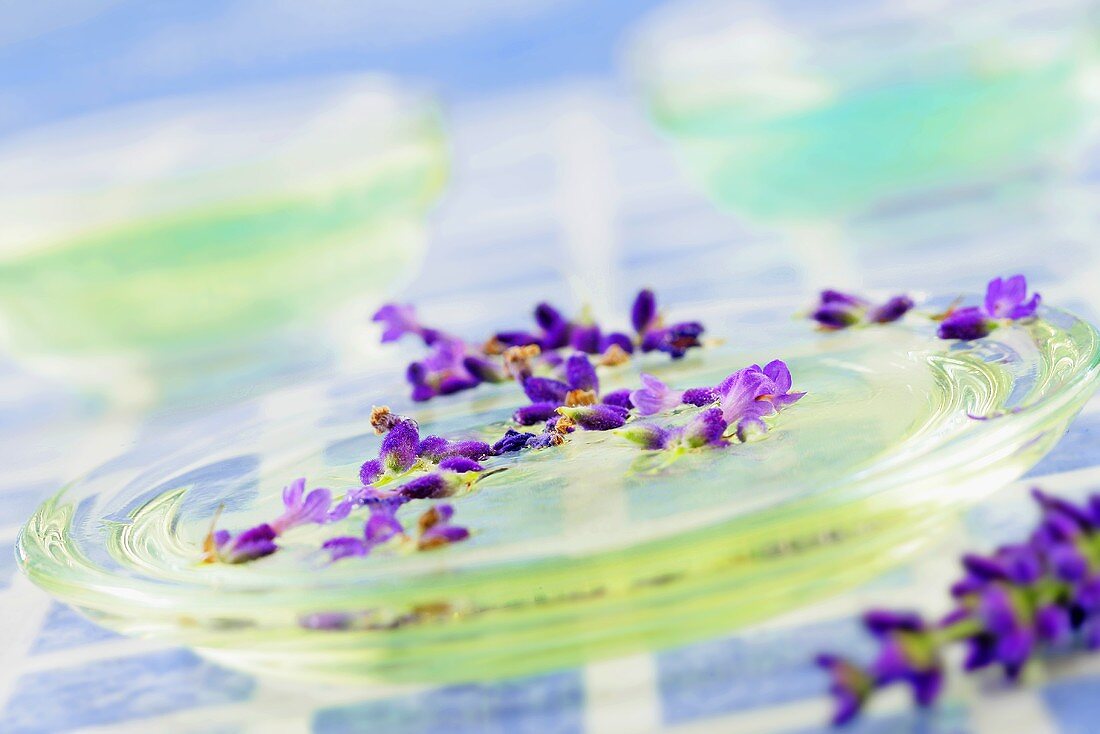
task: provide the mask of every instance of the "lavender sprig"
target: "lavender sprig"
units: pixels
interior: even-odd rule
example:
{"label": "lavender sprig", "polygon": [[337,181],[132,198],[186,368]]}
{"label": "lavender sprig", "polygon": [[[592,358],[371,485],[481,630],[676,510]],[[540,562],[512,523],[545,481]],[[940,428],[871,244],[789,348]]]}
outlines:
{"label": "lavender sprig", "polygon": [[828,289],[820,292],[819,301],[812,311],[810,316],[823,329],[832,331],[844,329],[859,325],[891,323],[899,320],[915,306],[914,301],[908,296],[903,294],[894,296],[882,304],[875,304],[861,297],[835,290]]}
{"label": "lavender sprig", "polygon": [[938,336],[943,339],[972,340],[982,338],[988,335],[1001,324],[1030,318],[1034,316],[1041,301],[1041,294],[1033,293],[1029,300],[1026,276],[1019,274],[1006,279],[998,277],[988,282],[983,305],[951,309],[937,318],[941,321],[938,330]]}
{"label": "lavender sprig", "polygon": [[874,610],[864,614],[864,625],[880,644],[878,654],[864,667],[831,653],[818,656],[817,663],[830,674],[830,691],[836,700],[833,724],[842,725],[854,719],[873,695],[882,688],[900,682],[910,687],[915,705],[928,707],[939,697],[944,677],[944,650],[957,643],[966,647],[964,670],[968,672],[998,665],[1009,680],[1018,680],[1025,668],[1042,652],[1075,644],[1090,650],[1100,649],[1100,494],[1094,494],[1081,506],[1034,489],[1032,493],[1042,512],[1037,526],[1025,542],[998,547],[991,555],[966,554],[962,559],[964,575],[949,588],[956,607],[933,625],[915,613]]}
{"label": "lavender sprig", "polygon": [[[383,327],[381,340],[385,343],[396,341],[407,335],[418,337],[429,350],[427,357],[407,365],[406,376],[413,401],[422,401],[475,388],[480,384],[504,382],[511,375],[521,382],[543,365],[552,368],[564,361],[560,353],[567,349],[597,357],[600,364],[615,365],[627,361],[634,352],[665,352],[673,359],[680,359],[691,349],[701,346],[702,324],[695,321],[679,322],[666,326],[658,311],[656,297],[650,289],[639,291],[632,307],[633,336],[621,331],[606,330],[586,316],[570,320],[549,303],[539,303],[534,310],[535,329],[497,332],[481,346],[475,346],[460,338],[421,324],[412,305],[391,303],[383,305],[372,318]],[[517,348],[541,356],[538,365],[525,358],[520,373],[513,359]]]}

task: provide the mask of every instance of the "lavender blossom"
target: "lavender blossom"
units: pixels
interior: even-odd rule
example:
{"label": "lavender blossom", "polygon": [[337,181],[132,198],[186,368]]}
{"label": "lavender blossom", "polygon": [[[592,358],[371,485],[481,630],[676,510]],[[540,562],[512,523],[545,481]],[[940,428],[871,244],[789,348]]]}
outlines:
{"label": "lavender blossom", "polygon": [[318,524],[340,520],[349,515],[351,504],[341,503],[332,508],[332,493],[329,489],[318,488],[305,495],[306,478],[299,478],[284,488],[282,497],[285,509],[283,514],[271,522],[270,526],[277,536],[294,527],[311,523]]}
{"label": "lavender blossom", "polygon": [[437,436],[428,436],[419,442],[417,450],[418,456],[434,463],[438,463],[448,458],[455,457],[463,457],[477,461],[485,458],[491,455],[491,447],[485,442],[471,440],[453,441]]}
{"label": "lavender blossom", "polygon": [[277,534],[269,524],[263,523],[233,536],[229,531],[221,530],[209,534],[204,544],[204,559],[208,562],[218,562],[230,564],[239,564],[249,562],[272,554],[279,549],[275,541]]}
{"label": "lavender blossom", "polygon": [[491,450],[492,455],[497,456],[507,453],[518,451],[527,446],[529,440],[535,437],[535,434],[520,432],[513,429],[509,428],[501,439],[492,445]]}
{"label": "lavender blossom", "polygon": [[988,283],[984,303],[985,312],[993,318],[1015,320],[1028,318],[1034,315],[1041,301],[1041,294],[1035,293],[1027,300],[1027,282],[1025,276],[1019,273],[1007,279],[995,278]]}
{"label": "lavender blossom", "polygon": [[673,390],[658,378],[650,374],[642,373],[640,377],[643,387],[630,393],[630,400],[640,416],[646,416],[666,412],[680,405],[684,392]]}
{"label": "lavender blossom", "polygon": [[1007,279],[995,278],[988,283],[983,305],[949,310],[943,318],[938,329],[939,337],[945,339],[972,340],[985,337],[1002,323],[1033,317],[1042,299],[1037,292],[1027,299],[1027,283],[1024,275],[1016,275]]}
{"label": "lavender blossom", "polygon": [[818,303],[811,312],[811,318],[816,321],[821,328],[828,330],[839,330],[863,324],[883,324],[898,321],[915,306],[913,300],[905,295],[894,296],[882,304],[876,305],[861,297],[830,289],[821,292]]}
{"label": "lavender blossom", "polygon": [[565,374],[568,387],[574,390],[588,390],[599,393],[599,380],[595,369],[586,355],[582,353],[577,353],[569,357],[565,364]]}
{"label": "lavender blossom", "polygon": [[410,304],[389,303],[382,306],[372,317],[373,321],[381,323],[383,327],[383,333],[381,339],[383,343],[396,341],[406,334],[412,334],[423,337],[426,332],[430,334],[435,332],[425,329],[417,320],[414,307]]}
{"label": "lavender blossom", "polygon": [[570,407],[563,406],[556,409],[558,413],[567,417],[585,430],[600,431],[611,430],[623,426],[628,416],[628,410],[617,406],[602,404]]}
{"label": "lavender blossom", "polygon": [[635,407],[630,396],[632,391],[628,389],[621,389],[607,393],[602,396],[602,402],[606,404],[620,407],[629,410]]}
{"label": "lavender blossom", "polygon": [[419,444],[419,435],[417,423],[409,418],[397,423],[386,435],[382,443],[379,457],[386,470],[396,473],[401,473],[409,470],[416,463]]}
{"label": "lavender blossom", "polygon": [[362,537],[343,536],[329,539],[322,544],[322,548],[329,552],[331,562],[350,557],[359,557],[368,555],[374,547],[385,543],[394,537],[404,534],[404,529],[395,516],[395,506],[383,503],[372,505],[371,516],[365,523]]}
{"label": "lavender blossom", "polygon": [[420,534],[417,543],[417,550],[430,550],[468,539],[470,534],[467,528],[455,525],[451,522],[455,511],[450,504],[441,504],[427,510],[419,519],[418,523]]}
{"label": "lavender blossom", "polygon": [[1084,507],[1036,490],[1032,492],[1042,512],[1039,523],[1025,542],[1002,546],[989,555],[966,554],[962,560],[964,575],[949,588],[956,606],[935,625],[926,624],[915,614],[877,611],[866,614],[863,623],[879,642],[879,652],[866,669],[832,655],[821,656],[818,663],[830,673],[837,708],[834,720],[838,725],[851,720],[876,691],[897,681],[910,685],[916,705],[932,705],[943,686],[943,649],[955,643],[965,645],[964,671],[975,671],[998,664],[1008,680],[1017,680],[1030,662],[1044,651],[1074,642],[1086,649],[1098,649],[1100,636],[1100,494],[1091,496]]}

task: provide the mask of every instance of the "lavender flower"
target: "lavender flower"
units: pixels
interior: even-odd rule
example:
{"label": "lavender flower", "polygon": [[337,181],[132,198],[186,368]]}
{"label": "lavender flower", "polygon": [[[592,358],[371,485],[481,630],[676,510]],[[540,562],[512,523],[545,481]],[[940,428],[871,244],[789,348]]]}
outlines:
{"label": "lavender flower", "polygon": [[711,387],[698,387],[686,389],[681,396],[681,402],[686,405],[693,405],[697,407],[701,407],[715,403],[720,399],[717,390]]}
{"label": "lavender flower", "polygon": [[272,554],[278,550],[275,540],[277,533],[269,524],[263,523],[233,536],[229,531],[221,530],[208,534],[204,546],[204,561],[237,564],[249,562]]}
{"label": "lavender flower", "polygon": [[[389,303],[384,305],[373,315],[372,320],[381,323],[384,329],[381,339],[383,343],[396,341],[406,334],[412,334],[423,337],[426,333],[430,336],[436,332],[425,329],[417,320],[414,307],[410,304],[403,304]],[[429,343],[427,338],[425,343]]]}
{"label": "lavender flower", "polygon": [[492,455],[497,456],[507,453],[518,451],[527,446],[529,440],[535,437],[535,434],[520,432],[510,428],[506,432],[504,436],[491,447],[491,451]]}
{"label": "lavender flower", "polygon": [[905,295],[894,296],[882,304],[876,305],[861,297],[834,290],[828,289],[820,293],[819,301],[811,313],[811,318],[816,321],[821,328],[828,330],[839,330],[862,324],[880,324],[889,323],[899,320],[915,305],[912,299]]}
{"label": "lavender flower", "polygon": [[463,457],[477,461],[488,457],[492,452],[491,447],[485,442],[471,440],[453,441],[437,436],[428,436],[419,442],[417,452],[419,457],[435,463],[439,463],[451,457]]}
{"label": "lavender flower", "polygon": [[467,539],[470,534],[467,528],[452,524],[454,509],[450,504],[441,504],[427,510],[419,519],[418,523],[420,534],[417,543],[418,550],[428,550],[437,548]]}
{"label": "lavender flower", "polygon": [[669,428],[664,428],[652,423],[634,423],[616,432],[620,435],[646,449],[670,449],[674,448],[695,449],[706,447],[721,447],[727,445],[724,435],[728,427],[719,408],[710,408],[697,413],[686,425]]}
{"label": "lavender flower", "polygon": [[996,322],[990,320],[979,307],[968,307],[952,311],[941,323],[938,329],[938,336],[942,339],[972,340],[985,337],[997,326]]}
{"label": "lavender flower", "polygon": [[416,463],[419,444],[419,435],[417,423],[409,418],[397,423],[386,435],[382,443],[379,457],[384,467],[391,472],[400,473],[407,471]]}
{"label": "lavender flower", "polygon": [[640,337],[652,330],[659,327],[659,320],[656,297],[652,289],[642,289],[636,296],[632,306],[631,315],[632,325],[635,331]]}
{"label": "lavender flower", "polygon": [[642,373],[640,377],[643,387],[630,393],[630,400],[639,414],[643,416],[666,412],[680,405],[683,397],[683,391],[674,391],[658,378],[650,374]]}
{"label": "lavender flower", "polygon": [[585,354],[574,354],[567,359],[565,366],[566,381],[570,389],[599,392],[599,380],[595,369]]}
{"label": "lavender flower", "polygon": [[607,393],[602,396],[602,402],[606,404],[616,406],[630,410],[635,407],[631,399],[631,390],[627,389],[621,389]]}
{"label": "lavender flower", "polygon": [[1016,275],[1007,279],[995,278],[988,283],[983,305],[949,310],[942,319],[938,331],[939,337],[945,339],[972,340],[985,337],[1002,323],[1033,317],[1042,299],[1037,292],[1027,299],[1027,283],[1024,275]]}
{"label": "lavender flower", "polygon": [[276,535],[280,535],[292,528],[301,525],[313,523],[318,524],[340,520],[349,514],[352,505],[342,502],[330,509],[332,502],[332,492],[324,488],[318,488],[305,495],[306,478],[299,478],[284,488],[282,497],[285,509],[284,513],[269,524]]}
{"label": "lavender flower", "polygon": [[563,406],[556,409],[558,413],[567,417],[577,425],[586,430],[599,431],[611,430],[623,426],[628,416],[628,411],[622,407],[604,404],[569,407]]}
{"label": "lavender flower", "polygon": [[916,705],[927,706],[936,700],[943,681],[943,649],[958,642],[967,648],[963,668],[969,672],[998,664],[1008,679],[1016,680],[1032,659],[1044,650],[1076,641],[1088,650],[1100,647],[1100,494],[1093,495],[1083,507],[1036,490],[1032,492],[1043,514],[1027,542],[1002,546],[988,556],[969,554],[962,558],[964,574],[949,590],[957,605],[935,625],[928,625],[915,614],[878,611],[865,614],[864,624],[878,641],[880,651],[866,669],[832,655],[820,656],[817,662],[829,672],[837,705],[834,721],[843,724],[855,716],[873,692],[898,681],[910,685]]}
{"label": "lavender flower", "polygon": [[702,346],[699,338],[705,330],[701,323],[692,321],[675,323],[665,327],[658,311],[656,297],[652,290],[644,289],[638,293],[633,304],[631,316],[632,324],[638,336],[641,352],[661,351],[669,354],[672,359],[680,359],[692,348]]}
{"label": "lavender flower", "polygon": [[1027,284],[1025,276],[1020,273],[1007,279],[995,278],[988,283],[984,303],[985,311],[993,318],[1015,320],[1028,318],[1034,315],[1041,301],[1041,294],[1035,293],[1027,300]]}
{"label": "lavender flower", "polygon": [[343,536],[329,539],[322,544],[322,548],[330,553],[330,560],[334,562],[344,558],[368,555],[374,547],[382,544],[399,535],[404,535],[404,529],[396,517],[394,505],[387,503],[372,504],[371,515],[365,524],[362,537]]}

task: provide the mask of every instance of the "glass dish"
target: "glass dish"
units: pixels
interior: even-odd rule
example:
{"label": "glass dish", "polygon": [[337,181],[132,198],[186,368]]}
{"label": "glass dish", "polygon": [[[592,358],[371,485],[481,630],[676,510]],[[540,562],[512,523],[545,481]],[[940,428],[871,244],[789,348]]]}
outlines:
{"label": "glass dish", "polygon": [[[367,419],[374,404],[415,416],[425,433],[493,439],[503,433],[512,409],[525,401],[515,385],[491,386],[414,407],[390,365],[375,375],[297,390],[291,403],[309,408],[289,416],[271,396],[247,412],[253,420],[190,429],[190,443],[131,451],[60,491],[37,511],[19,536],[19,564],[35,583],[110,628],[187,645],[229,665],[265,672],[341,680],[443,681],[494,678],[562,667],[626,652],[671,646],[733,630],[843,591],[908,558],[951,522],[957,511],[1019,476],[1049,451],[1098,384],[1100,337],[1092,326],[1062,311],[1044,307],[1038,320],[1001,327],[979,342],[938,341],[932,323],[915,315],[895,325],[819,334],[808,321],[790,319],[791,304],[755,304],[750,310],[712,302],[691,310],[728,343],[694,351],[677,363],[649,355],[600,375],[607,390],[636,385],[639,371],[650,371],[679,387],[713,384],[743,365],[783,357],[806,398],[784,411],[766,438],[720,450],[684,454],[674,461],[607,433],[579,432],[560,448],[490,459],[489,466],[504,468],[450,501],[473,537],[458,545],[414,555],[386,551],[327,566],[317,549],[324,537],[358,533],[364,516],[355,513],[342,527],[299,528],[279,539],[283,551],[249,565],[199,565],[201,541],[221,506],[220,527],[240,529],[279,514],[281,488],[296,476],[338,490],[356,485],[358,466],[379,448]],[[427,505],[413,502],[401,510],[408,521]]]}

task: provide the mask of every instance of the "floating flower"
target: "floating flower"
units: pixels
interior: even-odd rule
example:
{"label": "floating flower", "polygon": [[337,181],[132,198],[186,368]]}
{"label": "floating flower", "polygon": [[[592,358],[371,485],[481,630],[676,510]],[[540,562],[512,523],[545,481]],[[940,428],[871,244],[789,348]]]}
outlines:
{"label": "floating flower", "polygon": [[611,430],[623,426],[629,414],[628,410],[618,406],[603,404],[569,407],[563,406],[556,409],[558,413],[567,417],[577,425],[586,430],[599,431]]}
{"label": "floating flower", "polygon": [[630,393],[630,400],[639,415],[646,416],[666,412],[680,405],[684,392],[673,390],[658,378],[650,374],[642,373],[640,377],[643,387]]}
{"label": "floating flower", "polygon": [[1027,300],[1027,284],[1025,276],[1019,273],[1007,279],[995,278],[988,283],[984,303],[985,310],[992,318],[1016,320],[1032,317],[1035,313],[1041,301],[1041,294],[1035,293]]}
{"label": "floating flower", "polygon": [[452,524],[454,509],[450,504],[441,504],[427,510],[418,520],[418,525],[420,532],[417,544],[418,550],[428,550],[437,548],[467,539],[470,534],[467,528]]}
{"label": "floating flower", "polygon": [[509,428],[501,439],[492,445],[491,450],[492,455],[497,456],[507,453],[518,451],[527,446],[528,441],[536,436],[535,434],[520,432],[513,429]]}
{"label": "floating flower", "polygon": [[972,340],[985,337],[1001,324],[1034,316],[1041,301],[1041,296],[1037,292],[1028,299],[1026,278],[1022,275],[1016,275],[1007,279],[995,278],[988,283],[983,305],[950,309],[942,318],[938,331],[939,337],[945,339]]}
{"label": "floating flower", "polygon": [[229,531],[223,530],[209,533],[204,543],[204,561],[237,564],[249,562],[272,554],[279,549],[275,541],[277,534],[269,524],[263,523],[233,536]]}
{"label": "floating flower", "polygon": [[912,299],[905,295],[898,295],[879,305],[874,305],[864,298],[834,290],[828,289],[821,292],[818,304],[811,313],[811,318],[817,322],[821,328],[828,330],[840,330],[864,323],[871,324],[883,324],[899,320],[915,306]]}
{"label": "floating flower", "polygon": [[451,457],[462,457],[478,461],[491,455],[492,449],[487,443],[473,440],[453,441],[437,436],[428,436],[419,442],[417,449],[417,456],[433,463],[439,463]]}
{"label": "floating flower", "polygon": [[401,473],[409,470],[417,462],[419,443],[419,431],[416,422],[411,419],[405,419],[396,423],[385,436],[382,442],[379,458],[384,468],[393,473]]}
{"label": "floating flower", "polygon": [[374,547],[382,544],[399,535],[404,535],[404,529],[396,517],[396,505],[389,503],[379,503],[372,506],[370,517],[365,524],[362,537],[343,536],[329,539],[322,544],[322,548],[330,553],[330,560],[334,562],[343,558],[368,555]]}
{"label": "floating flower", "polygon": [[269,523],[275,534],[279,535],[296,526],[313,523],[318,524],[340,520],[349,514],[351,507],[349,503],[340,503],[332,507],[332,492],[324,488],[313,489],[307,496],[305,492],[306,478],[299,478],[284,488],[282,497],[285,509],[284,513]]}
{"label": "floating flower", "polygon": [[438,335],[435,330],[427,329],[420,324],[416,317],[414,307],[410,304],[403,304],[389,303],[384,305],[373,315],[372,320],[381,323],[384,329],[381,339],[383,343],[395,341],[407,334],[413,334],[422,338],[426,344],[431,344]]}
{"label": "floating flower", "polygon": [[646,449],[670,449],[678,447],[686,449],[696,449],[708,446],[721,447],[727,444],[724,435],[728,427],[719,408],[709,408],[694,415],[689,422],[682,426],[665,428],[652,423],[632,423],[616,433]]}

